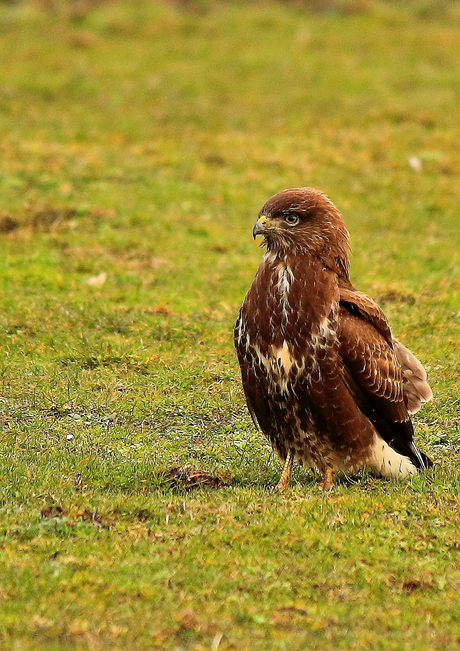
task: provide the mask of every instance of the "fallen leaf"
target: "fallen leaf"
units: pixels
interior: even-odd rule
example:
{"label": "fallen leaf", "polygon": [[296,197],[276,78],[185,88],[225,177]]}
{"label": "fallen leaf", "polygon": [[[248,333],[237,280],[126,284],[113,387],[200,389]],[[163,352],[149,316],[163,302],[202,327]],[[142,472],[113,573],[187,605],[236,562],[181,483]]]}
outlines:
{"label": "fallen leaf", "polygon": [[19,222],[8,214],[0,215],[0,232],[7,233],[16,230],[19,226]]}
{"label": "fallen leaf", "polygon": [[86,282],[87,285],[98,288],[102,287],[106,281],[108,275],[104,272],[102,272],[97,275],[89,278]]}
{"label": "fallen leaf", "polygon": [[57,504],[53,504],[45,507],[40,511],[41,516],[47,518],[57,518],[65,516],[68,512],[61,505]]}
{"label": "fallen leaf", "polygon": [[171,483],[180,484],[189,489],[204,487],[211,488],[221,488],[229,485],[230,481],[221,477],[196,468],[189,464],[184,464],[186,465],[171,468],[171,469],[163,473],[164,478]]}

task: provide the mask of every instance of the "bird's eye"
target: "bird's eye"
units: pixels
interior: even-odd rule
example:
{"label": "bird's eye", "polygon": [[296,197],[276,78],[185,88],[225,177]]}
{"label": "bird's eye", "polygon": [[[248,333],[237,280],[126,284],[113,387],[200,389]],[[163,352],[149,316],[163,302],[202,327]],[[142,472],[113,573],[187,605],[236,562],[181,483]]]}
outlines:
{"label": "bird's eye", "polygon": [[296,225],[299,221],[299,217],[295,214],[289,213],[291,214],[286,214],[284,218],[285,222],[291,226]]}

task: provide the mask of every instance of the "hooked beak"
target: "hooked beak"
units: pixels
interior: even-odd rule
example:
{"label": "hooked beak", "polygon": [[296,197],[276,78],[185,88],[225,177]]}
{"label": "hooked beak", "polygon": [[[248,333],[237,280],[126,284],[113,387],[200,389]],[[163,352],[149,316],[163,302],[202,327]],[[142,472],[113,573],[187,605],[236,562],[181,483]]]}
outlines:
{"label": "hooked beak", "polygon": [[267,219],[266,215],[262,215],[257,221],[255,225],[254,226],[252,234],[253,234],[253,238],[255,239],[257,235],[261,235],[265,234],[265,226]]}

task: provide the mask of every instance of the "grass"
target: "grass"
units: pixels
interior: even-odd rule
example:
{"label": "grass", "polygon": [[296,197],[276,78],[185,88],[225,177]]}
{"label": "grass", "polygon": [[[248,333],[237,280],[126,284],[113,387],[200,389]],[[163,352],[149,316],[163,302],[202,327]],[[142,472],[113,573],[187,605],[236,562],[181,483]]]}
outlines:
{"label": "grass", "polygon": [[[460,583],[458,528],[460,278],[458,105],[459,99],[460,15],[455,3],[330,3],[333,11],[308,12],[299,4],[170,3],[140,1],[71,7],[65,3],[0,4],[1,283],[4,289],[1,317],[0,640],[3,650],[178,650],[454,649],[460,641],[458,598]],[[415,418],[419,446],[437,461],[436,472],[398,484],[363,475],[339,483],[329,496],[321,493],[311,472],[296,468],[294,486],[284,497],[270,493],[281,466],[251,423],[244,404],[232,342],[232,324],[262,254],[250,237],[256,214],[266,199],[280,188],[309,184],[325,190],[344,214],[353,242],[352,277],[358,287],[380,300],[398,337],[425,362],[436,398]],[[185,464],[194,471],[202,485],[194,487],[170,471]]]}

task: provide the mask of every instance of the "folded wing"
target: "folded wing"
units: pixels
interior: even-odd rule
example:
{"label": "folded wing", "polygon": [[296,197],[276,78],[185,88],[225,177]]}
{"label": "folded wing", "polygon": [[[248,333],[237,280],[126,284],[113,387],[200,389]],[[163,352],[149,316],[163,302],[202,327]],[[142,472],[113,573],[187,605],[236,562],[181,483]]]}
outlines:
{"label": "folded wing", "polygon": [[393,338],[384,314],[377,304],[364,294],[350,288],[342,288],[340,294],[340,323],[339,332],[340,352],[343,362],[343,373],[345,382],[361,410],[373,423],[383,440],[400,454],[407,456],[418,469],[428,467],[433,464],[424,454],[419,452],[413,441],[413,429],[409,414],[418,410],[423,402],[431,398],[431,391],[426,381],[426,374],[421,364],[410,351]]}

